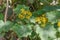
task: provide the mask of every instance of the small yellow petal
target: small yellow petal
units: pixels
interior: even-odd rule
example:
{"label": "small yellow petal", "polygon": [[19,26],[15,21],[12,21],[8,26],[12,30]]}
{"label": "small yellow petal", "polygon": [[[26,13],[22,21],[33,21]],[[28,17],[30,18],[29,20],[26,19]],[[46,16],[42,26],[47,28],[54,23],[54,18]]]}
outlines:
{"label": "small yellow petal", "polygon": [[33,14],[29,11],[27,11],[26,18],[26,19],[30,19],[30,18],[32,15]]}
{"label": "small yellow petal", "polygon": [[42,18],[42,22],[45,23],[47,22],[47,18],[43,17]]}
{"label": "small yellow petal", "polygon": [[27,14],[27,11],[25,11],[20,14],[25,15]]}
{"label": "small yellow petal", "polygon": [[26,19],[30,19],[30,16],[26,16]]}
{"label": "small yellow petal", "polygon": [[37,22],[41,22],[40,17],[36,17],[35,21]]}
{"label": "small yellow petal", "polygon": [[24,19],[24,16],[20,14],[19,13],[18,18],[23,19]]}
{"label": "small yellow petal", "polygon": [[25,9],[22,8],[21,11],[21,13],[24,13]]}
{"label": "small yellow petal", "polygon": [[60,22],[59,23],[58,21],[57,26],[60,27]]}
{"label": "small yellow petal", "polygon": [[27,15],[32,16],[32,13],[29,11],[27,11]]}

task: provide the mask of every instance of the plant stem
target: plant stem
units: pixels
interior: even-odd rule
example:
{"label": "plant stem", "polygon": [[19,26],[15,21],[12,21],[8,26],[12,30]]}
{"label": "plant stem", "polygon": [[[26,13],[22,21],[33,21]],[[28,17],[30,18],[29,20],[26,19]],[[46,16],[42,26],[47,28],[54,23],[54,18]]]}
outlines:
{"label": "plant stem", "polygon": [[5,0],[7,1],[6,6],[5,14],[4,18],[4,22],[6,22],[7,18],[8,6],[9,6],[8,1],[9,0]]}

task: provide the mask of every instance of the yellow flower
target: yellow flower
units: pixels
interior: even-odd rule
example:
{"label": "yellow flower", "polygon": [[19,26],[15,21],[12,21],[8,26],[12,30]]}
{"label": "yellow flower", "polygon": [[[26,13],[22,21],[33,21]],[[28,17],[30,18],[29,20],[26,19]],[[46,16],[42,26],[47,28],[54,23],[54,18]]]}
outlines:
{"label": "yellow flower", "polygon": [[30,19],[30,18],[32,15],[33,14],[29,11],[27,11],[26,18],[26,19]]}
{"label": "yellow flower", "polygon": [[17,16],[21,19],[25,19],[23,18],[29,19],[31,19],[29,18],[33,15],[32,14],[31,12],[26,10],[22,8],[21,11],[21,13]]}
{"label": "yellow flower", "polygon": [[26,16],[32,16],[32,13],[29,11],[27,11]]}
{"label": "yellow flower", "polygon": [[27,14],[27,11],[24,11],[24,12],[20,14],[25,15]]}
{"label": "yellow flower", "polygon": [[32,16],[32,14],[29,10],[28,12],[28,15],[31,16]]}
{"label": "yellow flower", "polygon": [[47,22],[47,18],[45,17],[41,17],[42,20],[41,21],[45,24]]}
{"label": "yellow flower", "polygon": [[20,14],[19,13],[18,18],[23,19],[24,19],[24,16]]}
{"label": "yellow flower", "polygon": [[40,17],[36,17],[35,21],[37,22],[41,22],[41,21]]}
{"label": "yellow flower", "polygon": [[22,8],[21,11],[21,13],[24,13],[25,11],[26,10]]}
{"label": "yellow flower", "polygon": [[58,21],[57,26],[60,27],[60,22],[59,23]]}
{"label": "yellow flower", "polygon": [[30,19],[30,16],[26,16],[26,19]]}

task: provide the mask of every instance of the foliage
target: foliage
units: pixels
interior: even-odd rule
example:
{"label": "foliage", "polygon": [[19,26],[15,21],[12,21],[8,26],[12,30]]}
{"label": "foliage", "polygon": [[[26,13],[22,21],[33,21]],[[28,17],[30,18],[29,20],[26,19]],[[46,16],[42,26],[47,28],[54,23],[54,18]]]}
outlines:
{"label": "foliage", "polygon": [[[58,40],[57,39],[59,40],[60,36],[60,4],[56,4],[55,6],[55,4],[51,4],[50,6],[50,3],[54,2],[51,0],[27,0],[29,1],[25,0],[15,0],[11,1],[13,0],[9,1],[11,2],[9,6],[9,7],[12,6],[13,6],[12,10],[8,9],[7,20],[8,21],[4,22],[4,16],[5,18],[4,14],[5,16],[4,12],[5,12],[3,7],[0,7],[3,9],[0,9],[0,10],[4,10],[1,12],[0,13],[0,37],[3,37],[7,40],[7,39],[12,40],[14,40],[15,37],[20,40],[24,40],[22,39],[27,40],[25,39],[30,40],[56,40],[54,39]],[[8,34],[11,35],[10,37],[6,35],[8,35],[7,33],[11,33],[12,34]],[[6,4],[4,0],[3,2]],[[6,36],[9,38],[4,37]],[[6,6],[4,5],[3,5],[4,7]]]}

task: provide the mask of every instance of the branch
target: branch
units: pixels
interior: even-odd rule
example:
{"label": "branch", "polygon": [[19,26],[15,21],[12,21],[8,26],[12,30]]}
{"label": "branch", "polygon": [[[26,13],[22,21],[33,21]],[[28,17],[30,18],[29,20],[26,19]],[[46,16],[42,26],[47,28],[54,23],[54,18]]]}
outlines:
{"label": "branch", "polygon": [[7,18],[8,7],[9,5],[8,0],[5,1],[7,1],[6,6],[5,14],[4,18],[4,22],[6,22]]}

